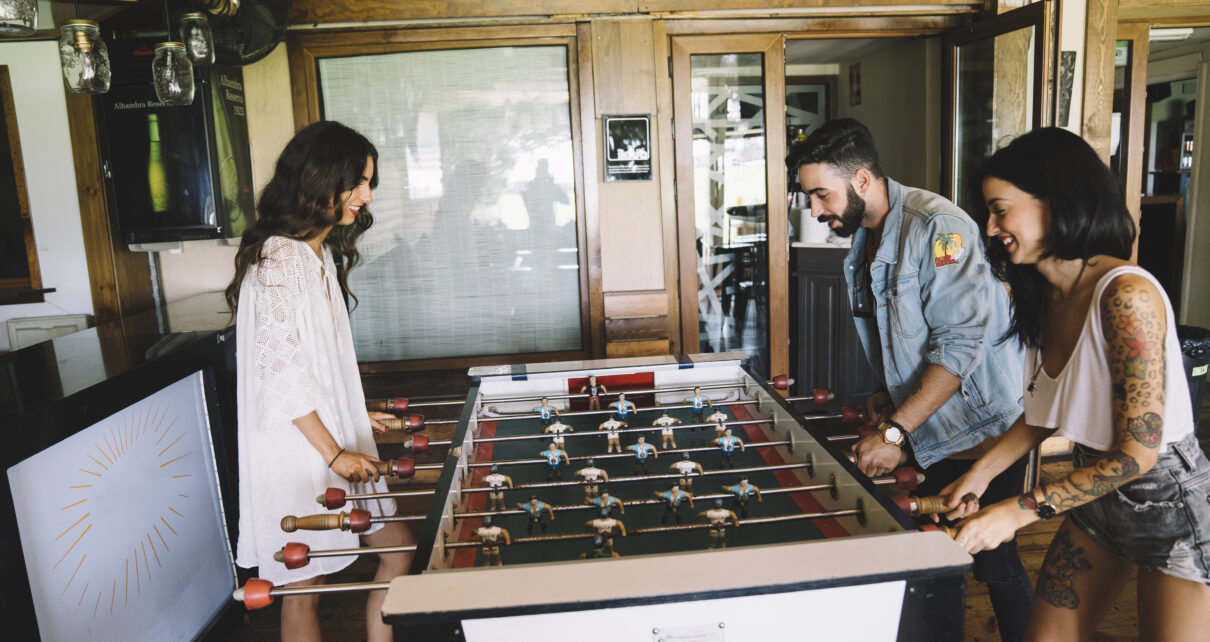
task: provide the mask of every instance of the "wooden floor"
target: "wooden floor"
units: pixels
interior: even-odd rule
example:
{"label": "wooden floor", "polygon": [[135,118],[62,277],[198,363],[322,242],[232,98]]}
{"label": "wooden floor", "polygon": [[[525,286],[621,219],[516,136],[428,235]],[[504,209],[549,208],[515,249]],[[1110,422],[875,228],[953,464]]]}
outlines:
{"label": "wooden floor", "polygon": [[[279,639],[279,602],[267,608],[250,613],[238,606],[232,608],[204,639],[213,642],[266,642]],[[325,640],[340,642],[365,640],[364,617],[365,595],[360,593],[326,595],[321,603],[321,622]],[[398,389],[423,389],[436,396],[456,396],[466,393],[465,376],[442,373],[423,373],[407,377],[402,385],[398,376],[366,377],[367,397],[390,396]],[[1100,642],[1137,640],[1136,587],[1132,579],[1100,626],[1094,639]],[[966,608],[965,637],[968,642],[1000,640],[985,586],[968,578]],[[1036,583],[1037,573],[1052,538],[1062,520],[1055,519],[1044,522],[1037,522],[1023,529],[1018,536],[1018,548],[1024,565],[1032,581]],[[372,581],[375,564],[369,560],[360,560],[329,579],[334,583]],[[1060,476],[1070,469],[1070,463],[1060,461],[1044,463],[1041,470],[1044,479]],[[436,473],[409,482],[392,484],[392,488],[413,489],[425,487],[436,480]],[[433,439],[446,439],[453,431],[453,426],[435,426],[425,431]],[[400,502],[400,512],[408,513],[421,512],[427,508],[421,500],[411,505]],[[1210,425],[1210,399],[1206,399],[1200,418],[1202,427]],[[386,445],[381,453],[384,458],[402,455]],[[441,418],[441,411],[430,410],[423,413],[430,419]],[[1210,440],[1203,439],[1201,446],[1210,453]],[[375,381],[390,382],[389,390]],[[417,461],[427,461],[426,457],[417,457]]]}

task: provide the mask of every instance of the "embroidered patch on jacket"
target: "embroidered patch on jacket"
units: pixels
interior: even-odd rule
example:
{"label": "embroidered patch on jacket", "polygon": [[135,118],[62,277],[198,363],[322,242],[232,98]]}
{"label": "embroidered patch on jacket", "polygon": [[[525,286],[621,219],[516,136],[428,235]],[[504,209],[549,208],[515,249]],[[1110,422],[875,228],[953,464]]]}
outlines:
{"label": "embroidered patch on jacket", "polygon": [[960,264],[965,255],[962,236],[957,233],[938,233],[933,245],[935,267]]}

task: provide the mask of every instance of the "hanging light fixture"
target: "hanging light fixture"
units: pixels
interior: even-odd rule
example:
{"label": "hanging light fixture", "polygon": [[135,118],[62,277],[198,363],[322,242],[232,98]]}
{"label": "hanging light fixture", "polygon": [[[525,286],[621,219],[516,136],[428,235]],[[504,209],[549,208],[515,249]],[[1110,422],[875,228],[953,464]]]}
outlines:
{"label": "hanging light fixture", "polygon": [[[194,80],[192,64],[186,50],[184,43],[177,41],[166,41],[156,45],[154,59],[152,63],[153,84],[159,101],[166,104],[182,106],[192,104],[194,96]],[[172,32],[167,0],[165,0],[164,5],[166,30],[170,39]]]}
{"label": "hanging light fixture", "polygon": [[152,64],[153,82],[158,99],[165,104],[182,106],[192,104],[194,96],[194,79],[192,65],[186,52],[184,44],[178,41],[170,41],[156,44],[155,57]]}
{"label": "hanging light fixture", "polygon": [[185,13],[180,20],[180,32],[189,58],[193,64],[204,65],[212,64],[215,59],[215,54],[213,36],[206,14],[201,12]]}
{"label": "hanging light fixture", "polygon": [[102,94],[109,90],[111,78],[111,69],[106,46],[100,35],[98,23],[90,20],[79,19],[79,0],[76,0],[76,19],[66,21],[60,28],[59,51],[62,72],[69,91],[76,93]]}
{"label": "hanging light fixture", "polygon": [[0,0],[0,35],[9,36],[27,36],[35,33],[38,15],[37,0]]}

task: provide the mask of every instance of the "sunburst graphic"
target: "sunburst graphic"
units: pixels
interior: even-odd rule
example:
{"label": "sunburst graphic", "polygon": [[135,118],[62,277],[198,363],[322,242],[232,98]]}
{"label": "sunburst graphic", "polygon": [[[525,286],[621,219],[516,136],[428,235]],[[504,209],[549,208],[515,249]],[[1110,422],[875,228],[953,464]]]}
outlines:
{"label": "sunburst graphic", "polygon": [[[90,608],[92,617],[120,614],[121,609],[155,588],[157,570],[162,569],[189,511],[189,497],[186,492],[169,492],[175,486],[188,491],[184,482],[192,476],[185,464],[198,455],[185,446],[187,430],[177,427],[178,416],[162,405],[148,405],[118,417],[104,430],[68,477],[68,489],[79,498],[60,509],[66,527],[54,537],[63,552],[51,570],[64,578],[61,596],[81,608]],[[148,488],[156,488],[152,505],[148,505]],[[104,550],[97,550],[103,538]],[[103,528],[104,538],[96,536]],[[121,509],[137,506],[135,511]]]}

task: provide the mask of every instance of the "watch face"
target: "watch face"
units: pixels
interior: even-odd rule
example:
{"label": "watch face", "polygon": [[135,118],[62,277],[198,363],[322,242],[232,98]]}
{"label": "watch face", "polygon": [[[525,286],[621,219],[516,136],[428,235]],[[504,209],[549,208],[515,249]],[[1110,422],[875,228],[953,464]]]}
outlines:
{"label": "watch face", "polygon": [[1045,520],[1052,518],[1056,515],[1056,510],[1054,506],[1049,504],[1039,504],[1036,510],[1036,513],[1039,518]]}
{"label": "watch face", "polygon": [[884,439],[889,443],[898,443],[903,437],[902,432],[898,427],[890,426],[884,431]]}

